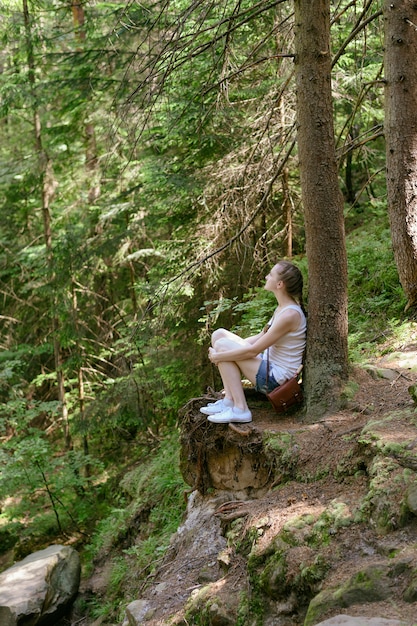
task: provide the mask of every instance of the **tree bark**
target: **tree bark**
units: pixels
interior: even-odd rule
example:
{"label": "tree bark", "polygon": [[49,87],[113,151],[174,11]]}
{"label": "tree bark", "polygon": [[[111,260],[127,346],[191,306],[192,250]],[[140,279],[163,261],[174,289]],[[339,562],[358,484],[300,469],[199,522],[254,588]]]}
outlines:
{"label": "tree bark", "polygon": [[347,325],[347,266],[342,195],[339,187],[334,135],[331,84],[330,27],[330,0],[295,0],[297,123],[299,162],[303,205],[305,217],[306,243],[309,276],[307,348],[305,366],[305,385],[308,421],[312,421],[338,405],[341,388],[348,375]]}
{"label": "tree bark", "polygon": [[406,308],[417,309],[417,83],[416,79],[417,67],[417,4],[406,0],[385,0],[384,5],[385,38],[384,55],[385,79],[385,125],[388,209],[390,221],[393,250],[401,284],[408,299]]}

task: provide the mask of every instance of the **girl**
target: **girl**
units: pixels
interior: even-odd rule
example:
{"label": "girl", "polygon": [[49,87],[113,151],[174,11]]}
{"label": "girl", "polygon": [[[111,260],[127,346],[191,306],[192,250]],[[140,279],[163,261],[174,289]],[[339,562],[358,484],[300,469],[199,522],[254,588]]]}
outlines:
{"label": "girl", "polygon": [[[224,387],[224,398],[201,408],[201,412],[208,416],[208,420],[215,423],[244,422],[252,422],[252,415],[247,404],[241,380],[241,373],[262,393],[268,393],[294,375],[301,364],[306,343],[306,320],[302,303],[303,278],[301,272],[294,264],[282,260],[275,265],[266,278],[265,289],[272,292],[276,297],[278,305],[268,325],[257,335],[244,339],[225,329],[219,329],[213,332],[208,355],[211,362],[218,366]],[[269,361],[269,371],[267,377],[267,361]]]}

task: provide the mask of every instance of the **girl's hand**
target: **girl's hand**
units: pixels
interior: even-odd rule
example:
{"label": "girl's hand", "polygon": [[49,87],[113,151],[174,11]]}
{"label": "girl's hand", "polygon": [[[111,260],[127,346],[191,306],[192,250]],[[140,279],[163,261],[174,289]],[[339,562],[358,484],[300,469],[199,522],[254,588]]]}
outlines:
{"label": "girl's hand", "polygon": [[210,347],[208,351],[208,357],[209,359],[212,363],[217,365],[217,352],[213,349],[215,348]]}

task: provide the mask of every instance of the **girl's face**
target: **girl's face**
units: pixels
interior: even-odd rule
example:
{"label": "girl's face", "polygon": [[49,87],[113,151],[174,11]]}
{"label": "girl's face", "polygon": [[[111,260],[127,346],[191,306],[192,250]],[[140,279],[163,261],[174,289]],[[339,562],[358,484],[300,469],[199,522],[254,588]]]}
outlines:
{"label": "girl's face", "polygon": [[276,264],[270,271],[266,277],[266,280],[265,289],[270,291],[274,291],[277,287],[277,285],[280,281],[280,269],[279,264]]}

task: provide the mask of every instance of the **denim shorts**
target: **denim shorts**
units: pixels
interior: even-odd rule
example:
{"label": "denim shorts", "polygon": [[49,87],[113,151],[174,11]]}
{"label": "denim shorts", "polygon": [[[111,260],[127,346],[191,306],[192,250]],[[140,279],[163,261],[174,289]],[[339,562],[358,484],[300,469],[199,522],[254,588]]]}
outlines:
{"label": "denim shorts", "polygon": [[269,372],[268,377],[268,390],[266,387],[267,360],[263,359],[256,375],[256,384],[255,389],[260,392],[265,394],[270,392],[279,385],[278,384],[273,375],[271,371]]}

